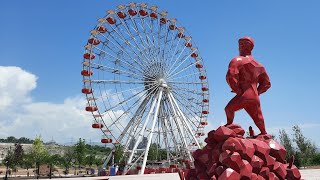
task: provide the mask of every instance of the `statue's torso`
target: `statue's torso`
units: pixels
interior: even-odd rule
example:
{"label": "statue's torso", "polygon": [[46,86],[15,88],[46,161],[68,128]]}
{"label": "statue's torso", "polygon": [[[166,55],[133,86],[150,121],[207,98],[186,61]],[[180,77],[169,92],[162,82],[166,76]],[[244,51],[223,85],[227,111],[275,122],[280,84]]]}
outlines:
{"label": "statue's torso", "polygon": [[256,91],[258,82],[259,80],[259,76],[265,71],[263,65],[258,62],[251,56],[244,57],[242,56],[238,56],[234,58],[233,58],[231,62],[232,63],[234,63],[234,68],[236,68],[238,72],[238,82],[239,88],[243,90],[244,91],[246,91],[248,88],[253,89]]}

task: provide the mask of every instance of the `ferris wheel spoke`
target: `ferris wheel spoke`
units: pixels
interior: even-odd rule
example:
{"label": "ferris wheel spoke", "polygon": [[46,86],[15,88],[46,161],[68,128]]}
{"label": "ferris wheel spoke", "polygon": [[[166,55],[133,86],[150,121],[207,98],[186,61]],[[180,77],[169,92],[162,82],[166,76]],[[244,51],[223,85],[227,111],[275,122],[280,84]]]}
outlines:
{"label": "ferris wheel spoke", "polygon": [[[94,63],[93,64],[92,62],[90,67],[95,69],[104,71],[109,72],[113,74],[117,74],[121,73],[135,76],[136,77],[141,77],[139,78],[134,78],[135,79],[142,80],[144,79],[139,79],[142,78],[147,78],[152,79],[149,77],[147,77],[141,74],[134,73],[125,71],[121,69],[109,67],[109,66],[102,65]],[[126,76],[132,78],[133,78],[132,76]]]}
{"label": "ferris wheel spoke", "polygon": [[[198,109],[196,106],[192,105],[197,103],[195,101],[193,104],[189,102],[192,101],[193,98],[194,97],[187,94],[180,92],[182,93],[178,93],[175,91],[172,92],[183,99],[181,100],[183,100],[188,104],[190,105],[186,106],[184,102],[183,106],[184,104],[186,107],[190,107],[189,106],[195,109],[195,111],[201,112],[201,109]],[[198,104],[199,108],[201,108],[200,104],[199,106]]]}
{"label": "ferris wheel spoke", "polygon": [[118,58],[103,50],[97,47],[93,47],[98,50],[99,50],[99,51],[104,53],[111,57],[117,61],[122,62],[127,65],[134,69],[136,69],[138,71],[142,73],[144,72],[141,72],[141,70],[136,67],[128,62]]}
{"label": "ferris wheel spoke", "polygon": [[[127,140],[127,142],[125,146],[126,149],[128,149],[128,146],[131,141],[131,140],[133,136],[137,131],[142,119],[142,115],[146,109],[146,107],[151,98],[152,93],[156,90],[156,88],[152,88],[154,89],[149,90],[147,94],[143,97],[142,97],[135,102],[139,102],[142,98],[143,100],[141,103],[134,116],[130,121],[127,126],[124,130],[126,130],[120,135],[121,141],[124,135],[129,129],[132,124],[132,130],[131,128],[130,134]],[[138,118],[138,122],[136,123],[134,123],[136,118]]]}
{"label": "ferris wheel spoke", "polygon": [[[182,55],[186,48],[185,44],[184,46],[183,44],[183,49],[180,51],[176,51],[176,53],[172,55],[171,62],[170,60],[169,64],[172,64],[168,72],[169,75],[177,69],[185,60],[187,60],[194,51],[193,49],[191,53],[186,55],[187,56],[181,59],[183,59],[181,63],[181,64],[179,64],[173,71],[172,69],[178,61],[179,60],[181,55]],[[173,62],[173,57],[175,57],[175,55],[176,55],[179,54],[175,59]],[[187,43],[191,42],[190,41],[190,39],[189,39]]]}
{"label": "ferris wheel spoke", "polygon": [[[167,63],[171,65],[171,67],[169,70],[170,73],[172,66],[173,68],[176,62],[180,57],[183,52],[185,51],[186,47],[186,46],[182,44],[182,45],[180,43],[181,39],[183,38],[179,38],[179,39],[175,47],[175,51],[174,49],[172,56],[171,54],[171,60]],[[174,62],[173,63],[173,59],[178,52],[179,54],[177,58],[176,57]],[[179,51],[178,47],[179,47],[182,47],[180,46],[184,47],[182,48],[183,49]],[[190,40],[189,38],[188,43]],[[179,45],[179,44],[181,45],[179,46]]]}
{"label": "ferris wheel spoke", "polygon": [[[146,32],[146,28],[145,28],[144,24],[147,24],[150,30],[151,30],[151,32],[153,27],[151,18],[149,15],[149,19],[151,26],[150,26],[145,22],[145,18],[142,19],[143,28],[145,32],[146,37],[148,38],[153,45],[154,46],[150,47],[152,50],[152,54],[154,58],[153,57],[153,62],[159,62],[159,57],[158,48],[156,48],[156,44],[154,34],[152,33],[150,33],[152,37],[152,40],[151,42],[150,38],[151,39],[147,34]],[[161,29],[160,27],[160,23],[159,26],[159,30]],[[160,49],[160,46],[159,47]]]}
{"label": "ferris wheel spoke", "polygon": [[[128,124],[128,125],[125,129],[126,132],[130,129],[127,141],[126,140],[125,149],[128,151],[130,149],[129,147],[132,142],[134,142],[131,140],[135,140],[134,137],[136,136],[134,136],[137,132],[139,128],[139,124],[141,123],[142,119],[141,114],[143,114],[144,113],[146,109],[146,104],[147,106],[148,102],[144,103],[142,103],[143,106],[144,104],[144,106],[142,111],[137,110],[135,116],[131,119],[133,120],[137,119],[136,120],[129,124],[131,125]],[[150,100],[150,98],[147,99]]]}
{"label": "ferris wheel spoke", "polygon": [[206,84],[208,83],[204,81],[200,82],[196,82],[194,81],[192,82],[193,81],[190,82],[176,81],[167,81],[168,83],[175,84]]}
{"label": "ferris wheel spoke", "polygon": [[[163,50],[162,53],[162,57],[164,60],[165,61],[166,69],[168,69],[170,64],[169,65],[170,61],[169,63],[169,57],[171,53],[174,48],[173,49],[174,39],[174,34],[172,30],[171,33],[169,33],[171,31],[167,28],[169,27],[166,27],[167,31],[166,35],[165,33],[164,43],[165,45],[169,43],[168,42],[171,42],[170,43],[171,44],[167,47],[169,47],[167,51],[169,53],[165,53],[167,54],[166,56]],[[171,39],[169,38],[170,40],[168,41],[168,38],[169,34],[171,35],[171,37],[170,35]]]}
{"label": "ferris wheel spoke", "polygon": [[[119,47],[116,45],[106,37],[104,37],[108,39],[106,40],[108,40],[112,43],[113,43],[115,47],[116,47],[122,52],[125,54],[131,59],[141,68],[145,68],[145,66],[137,61],[137,60],[126,52],[116,39],[112,34],[111,32],[110,35],[120,47]],[[125,44],[129,45],[130,48],[132,48],[130,43],[124,39],[124,38],[119,32],[114,29],[116,28],[111,27],[116,31],[113,31],[121,37],[117,39],[121,39]],[[139,59],[143,61],[145,59],[141,59],[141,58],[137,53],[136,54],[134,50],[133,52]]]}
{"label": "ferris wheel spoke", "polygon": [[[145,119],[145,121],[142,128],[141,129],[139,133],[138,139],[136,141],[133,148],[131,153],[127,162],[129,162],[126,164],[130,164],[134,155],[135,152],[138,146],[138,145],[141,141],[144,134],[144,132],[149,121],[149,119],[156,105],[156,102],[159,101],[160,101],[159,96],[160,95],[163,95],[159,93],[161,92],[159,92],[157,95],[153,94],[153,101],[150,108],[148,113]],[[158,95],[158,99],[157,97]]]}
{"label": "ferris wheel spoke", "polygon": [[160,22],[157,18],[157,21],[151,19],[150,15],[149,18],[148,17],[150,24],[149,26],[148,24],[148,26],[151,31],[152,38],[154,46],[154,51],[156,52],[154,52],[158,59],[159,59],[159,57],[158,48],[156,48],[157,42],[155,41],[156,39],[154,35],[154,33],[152,33],[154,26],[153,27],[154,22],[158,22],[157,23],[158,26],[155,26],[160,28],[158,29],[162,29],[160,27]]}
{"label": "ferris wheel spoke", "polygon": [[[182,109],[184,110],[185,114],[187,114],[191,116],[193,116],[191,117],[196,119],[194,120],[199,122],[198,118],[197,120],[198,115],[201,113],[201,109],[199,112],[197,109],[193,109],[193,108],[197,108],[193,106],[193,105],[186,102],[186,99],[181,100],[180,98],[178,101],[180,103],[184,103],[184,105],[181,105]],[[182,98],[182,96],[181,95],[177,95],[175,94],[177,97]]]}
{"label": "ferris wheel spoke", "polygon": [[[141,46],[143,46],[145,50],[146,49],[147,49],[145,45],[146,44],[148,43],[146,41],[144,44],[145,39],[144,41],[140,34],[139,32],[140,32],[138,27],[137,26],[135,19],[130,16],[129,16],[131,20],[131,23],[132,21],[134,26],[132,26],[132,27],[137,34],[138,32],[139,39],[140,37]],[[149,52],[148,54],[146,53],[147,54],[149,58],[147,59],[151,59],[150,58]]]}
{"label": "ferris wheel spoke", "polygon": [[[133,103],[133,105],[128,109],[131,110],[134,106],[136,104],[143,99],[147,98],[151,98],[150,97],[154,92],[155,91],[157,90],[158,86],[153,86],[150,88],[137,93],[136,95],[137,95],[142,92],[145,92],[145,94],[143,95]],[[125,115],[128,110],[126,111],[121,115]],[[132,95],[130,98],[133,97]],[[118,103],[121,104],[123,103]]]}
{"label": "ferris wheel spoke", "polygon": [[115,92],[117,93],[108,94],[104,96],[105,95],[101,96],[97,96],[96,99],[99,99],[105,97],[112,97],[119,94],[127,92],[132,92],[133,90],[142,89],[140,88],[145,88],[145,86],[138,86],[140,87],[131,88],[121,91]]}
{"label": "ferris wheel spoke", "polygon": [[[130,112],[131,112],[131,111],[134,107],[138,105],[139,101],[141,101],[141,97],[140,99],[136,100],[129,109],[125,110],[115,121],[114,120],[112,124],[110,124],[108,128],[110,128],[118,123],[119,123],[119,122],[123,117]],[[138,113],[141,113],[141,111],[139,108],[133,118],[130,118],[133,119],[135,117],[141,115]],[[125,132],[124,130],[121,134],[126,133],[126,131],[129,129],[125,128],[124,127]],[[144,99],[148,99],[150,98],[146,98]],[[142,110],[144,110],[143,108]]]}
{"label": "ferris wheel spoke", "polygon": [[167,102],[163,104],[166,106],[166,113],[168,118],[164,119],[164,122],[166,126],[165,127],[165,128],[168,127],[168,131],[170,131],[171,135],[171,140],[173,143],[176,153],[177,153],[179,148],[176,146],[178,145],[175,134],[174,135],[174,130],[172,125],[171,124],[169,114],[172,114],[169,111],[169,107]]}
{"label": "ferris wheel spoke", "polygon": [[103,115],[108,112],[118,107],[124,103],[125,103],[131,100],[135,97],[136,97],[142,93],[146,91],[144,90],[142,91],[141,91],[138,93],[132,96],[131,96],[120,102],[116,105],[110,108],[105,110],[102,114]]}
{"label": "ferris wheel spoke", "polygon": [[148,137],[148,140],[147,145],[145,151],[144,157],[141,169],[141,174],[144,174],[144,172],[146,165],[147,159],[152,138],[154,129],[155,128],[156,120],[158,116],[160,104],[162,97],[163,93],[163,89],[161,88],[160,87],[159,92],[156,108],[154,112],[154,114],[151,127],[151,133]]}
{"label": "ferris wheel spoke", "polygon": [[[135,55],[139,57],[140,60],[144,61],[144,63],[148,64],[148,59],[152,58],[151,57],[145,53],[142,52],[146,52],[149,49],[147,48],[146,47],[142,45],[142,49],[141,49],[136,41],[135,37],[130,31],[130,34],[127,35],[129,35],[131,40],[133,40],[135,45],[133,45],[130,41],[126,40],[125,44],[129,45],[128,46]],[[144,55],[144,58],[139,55],[132,47],[132,46],[137,48],[140,51],[138,51],[143,57]],[[137,35],[140,36],[141,36],[139,32]],[[146,51],[143,51],[143,49],[145,49]]]}
{"label": "ferris wheel spoke", "polygon": [[[195,126],[193,127],[197,127],[200,122],[201,121],[197,120],[197,117],[195,117],[199,115],[194,111],[192,110],[181,102],[181,100],[177,99],[178,102],[184,107],[185,111],[189,111],[190,113],[188,114],[192,116],[193,119],[194,117],[194,121],[193,121],[189,119],[188,119],[190,123],[191,123]],[[201,113],[201,111],[197,111],[200,113]],[[198,123],[193,122],[195,121]]]}
{"label": "ferris wheel spoke", "polygon": [[189,131],[190,136],[192,136],[194,141],[195,141],[195,142],[197,145],[199,149],[200,147],[198,140],[197,140],[192,132],[192,131],[189,125],[187,120],[186,119],[186,118],[181,110],[178,105],[174,97],[170,92],[169,94],[169,98],[170,96],[173,102],[176,106],[178,110],[178,114],[179,112],[182,117],[183,121],[183,124],[184,122],[187,128],[188,133]]}
{"label": "ferris wheel spoke", "polygon": [[[167,153],[167,160],[170,164],[170,158],[169,151],[170,153],[169,143],[167,135],[168,133],[166,127],[166,123],[165,123],[167,116],[165,113],[164,106],[164,102],[162,102],[162,106],[160,107],[163,107],[159,110],[161,110],[161,114],[160,112],[162,119],[161,117],[162,121],[158,121],[159,123],[161,122],[161,128],[164,133],[163,132],[163,137],[164,141],[162,142],[164,142]],[[160,139],[159,140],[160,142]]]}
{"label": "ferris wheel spoke", "polygon": [[[138,23],[138,24],[143,30],[145,36],[146,36],[145,40],[146,38],[146,41],[148,49],[152,49],[150,48],[155,46],[154,45],[153,42],[152,42],[150,37],[149,37],[144,24],[145,24],[144,19],[145,18],[142,18],[141,23],[142,24]],[[151,42],[152,44],[153,45],[150,44]]]}
{"label": "ferris wheel spoke", "polygon": [[172,77],[179,74],[183,72],[191,67],[196,64],[196,62],[192,62],[194,63],[191,63],[179,71],[173,74],[169,74],[168,77],[168,79],[172,79],[170,78]]}
{"label": "ferris wheel spoke", "polygon": [[202,74],[202,72],[198,72],[200,71],[193,73],[192,74],[188,74],[183,76],[180,76],[172,78],[168,78],[168,79],[173,80],[184,78],[190,76],[192,76]]}
{"label": "ferris wheel spoke", "polygon": [[[200,97],[201,97],[205,94],[202,92],[200,92],[196,90],[192,89],[184,88],[185,87],[180,87],[176,85],[173,85],[173,91],[179,91],[177,90],[182,91],[187,93],[191,93],[191,95],[196,95]],[[187,99],[195,103],[198,103],[193,101],[194,99],[195,98],[191,99],[191,97],[194,97],[189,95],[186,96],[190,98]]]}
{"label": "ferris wheel spoke", "polygon": [[[158,28],[159,26],[157,33],[158,37],[157,38],[157,47],[158,45],[157,54],[157,58],[158,56],[157,60],[158,58],[157,62],[164,62],[162,61],[160,60],[162,59],[160,53],[161,55],[161,45],[162,47],[161,42],[161,37],[163,26],[166,26],[164,27],[166,31],[167,27],[167,23],[163,24],[160,23],[160,21],[158,21]],[[164,37],[162,38],[165,38],[165,34]],[[165,70],[163,69],[162,69],[163,71]]]}
{"label": "ferris wheel spoke", "polygon": [[[141,67],[143,67],[143,65],[139,63],[138,62],[137,60],[125,51],[121,44],[120,45],[118,41],[116,41],[118,39],[111,34],[113,33],[110,33],[111,38],[112,36],[113,41],[112,41],[104,35],[102,33],[101,36],[103,36],[109,43],[110,41],[113,45],[114,46],[118,49],[123,53],[126,54],[127,57],[131,59],[138,65]],[[142,61],[144,61],[144,59],[137,54],[132,48],[131,46],[133,46],[132,44],[127,41],[124,41],[124,42],[127,46],[131,48],[132,52]],[[113,50],[114,49],[108,48],[116,54],[118,53]],[[112,42],[114,41],[117,43]]]}
{"label": "ferris wheel spoke", "polygon": [[[140,18],[140,20],[141,24],[137,23],[135,19],[134,18],[133,22],[138,32],[139,30],[139,29],[137,25],[137,24],[143,29],[144,33],[144,35],[146,36],[146,40],[145,38],[144,40],[140,34],[139,32],[139,36],[140,38],[142,43],[143,43],[142,39],[143,39],[147,46],[151,49],[151,47],[149,41],[151,42],[149,36],[147,34],[146,29],[144,25],[145,21],[144,23],[144,18]],[[150,58],[150,55],[148,52],[149,56]]]}
{"label": "ferris wheel spoke", "polygon": [[[175,66],[176,63],[179,59],[181,55],[181,52],[180,54],[176,59],[172,65],[168,72],[169,72],[168,74],[170,75],[184,63],[187,59],[191,57],[191,53],[192,54],[197,50],[192,50],[194,51],[190,51],[192,52],[188,54],[182,58],[180,64],[177,66]],[[174,66],[175,68],[172,70],[172,69]]]}
{"label": "ferris wheel spoke", "polygon": [[155,81],[129,81],[113,80],[84,80],[85,82],[88,81],[92,83],[103,83],[118,84],[143,84],[148,83],[152,83]]}
{"label": "ferris wheel spoke", "polygon": [[[139,43],[137,42],[135,37],[129,29],[131,29],[128,26],[127,22],[124,20],[120,20],[123,22],[124,26],[127,31],[127,32],[130,37],[130,40],[131,38],[134,42],[141,55],[144,56],[145,60],[143,61],[148,64],[149,62],[146,60],[150,59],[150,56],[145,53],[142,52],[145,52],[141,49],[140,44],[144,50],[145,49],[147,48],[144,46],[143,47],[143,43]],[[133,29],[138,36],[139,32],[140,31],[138,31],[133,28]],[[134,51],[133,48],[132,51]],[[131,42],[130,44],[132,45]]]}
{"label": "ferris wheel spoke", "polygon": [[188,151],[188,145],[186,139],[186,138],[182,124],[181,119],[180,115],[179,117],[178,115],[175,107],[171,97],[170,98],[170,94],[167,95],[167,96],[169,100],[169,103],[171,107],[173,114],[173,116],[175,120],[175,122],[178,128],[178,131],[180,131],[180,135],[182,139],[183,147],[184,151],[187,152],[189,159],[193,159],[192,158],[190,151]]}

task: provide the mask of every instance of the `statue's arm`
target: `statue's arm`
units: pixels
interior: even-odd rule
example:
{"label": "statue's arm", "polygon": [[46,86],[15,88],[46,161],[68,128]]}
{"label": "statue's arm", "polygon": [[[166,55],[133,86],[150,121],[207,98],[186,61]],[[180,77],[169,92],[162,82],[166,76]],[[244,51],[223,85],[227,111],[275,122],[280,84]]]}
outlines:
{"label": "statue's arm", "polygon": [[232,92],[236,93],[239,92],[239,87],[238,83],[239,77],[239,71],[238,67],[239,68],[237,64],[234,60],[230,60],[232,61],[230,62],[226,76],[226,80],[228,84],[232,90]]}
{"label": "statue's arm", "polygon": [[257,91],[258,89],[258,93],[259,95],[265,92],[271,87],[271,83],[268,75],[266,71],[264,70],[265,71],[261,74],[260,74],[258,79],[259,85]]}

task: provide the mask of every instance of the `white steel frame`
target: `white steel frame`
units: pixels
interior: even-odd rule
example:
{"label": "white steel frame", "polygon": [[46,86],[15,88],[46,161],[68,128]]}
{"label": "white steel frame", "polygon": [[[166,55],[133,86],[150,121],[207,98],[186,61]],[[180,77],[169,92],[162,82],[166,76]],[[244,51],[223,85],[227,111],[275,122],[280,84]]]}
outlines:
{"label": "white steel frame", "polygon": [[[122,146],[124,150],[124,155],[122,160],[126,162],[124,173],[137,166],[141,166],[140,174],[143,174],[147,164],[150,147],[154,142],[158,149],[166,150],[166,159],[168,163],[173,163],[179,159],[188,159],[193,162],[191,151],[200,148],[197,133],[203,131],[204,126],[200,123],[207,121],[207,113],[202,113],[209,110],[209,105],[202,99],[209,99],[209,92],[201,89],[204,87],[209,88],[206,78],[200,78],[200,76],[206,77],[206,72],[204,68],[195,68],[196,63],[204,65],[197,48],[185,46],[189,43],[194,44],[183,27],[178,24],[176,18],[169,19],[166,12],[162,12],[155,6],[149,6],[144,3],[131,3],[127,5],[119,5],[117,9],[108,11],[106,16],[98,20],[98,25],[91,32],[90,38],[98,39],[100,43],[96,45],[88,43],[85,47],[85,53],[96,56],[95,59],[84,59],[83,69],[94,73],[89,76],[83,76],[84,88],[94,89],[94,93],[86,94],[89,106],[93,106],[99,109],[93,112],[94,122],[103,124],[102,133],[113,141],[114,146]],[[109,31],[105,33],[97,31],[97,27],[105,27]],[[106,159],[103,166],[105,167],[112,157],[111,152]],[[126,17],[122,19],[116,14],[121,11],[125,13]],[[127,13],[131,9],[135,10],[137,15],[131,16]],[[143,16],[139,14],[140,10],[148,11],[148,16]],[[115,18],[116,24],[110,24],[107,18]],[[158,17],[154,19],[149,16],[150,13],[156,13]],[[160,18],[168,19],[167,23],[161,23]],[[179,38],[179,33],[183,33],[185,37]],[[174,30],[169,29],[173,24]],[[197,56],[193,56],[196,52]]]}

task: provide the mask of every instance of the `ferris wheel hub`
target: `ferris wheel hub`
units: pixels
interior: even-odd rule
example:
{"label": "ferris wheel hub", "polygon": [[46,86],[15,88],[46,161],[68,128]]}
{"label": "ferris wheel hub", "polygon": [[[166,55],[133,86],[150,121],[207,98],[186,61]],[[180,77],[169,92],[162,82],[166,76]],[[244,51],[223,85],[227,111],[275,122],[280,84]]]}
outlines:
{"label": "ferris wheel hub", "polygon": [[160,78],[158,81],[159,86],[164,87],[162,88],[167,88],[168,86],[166,82],[163,78]]}

